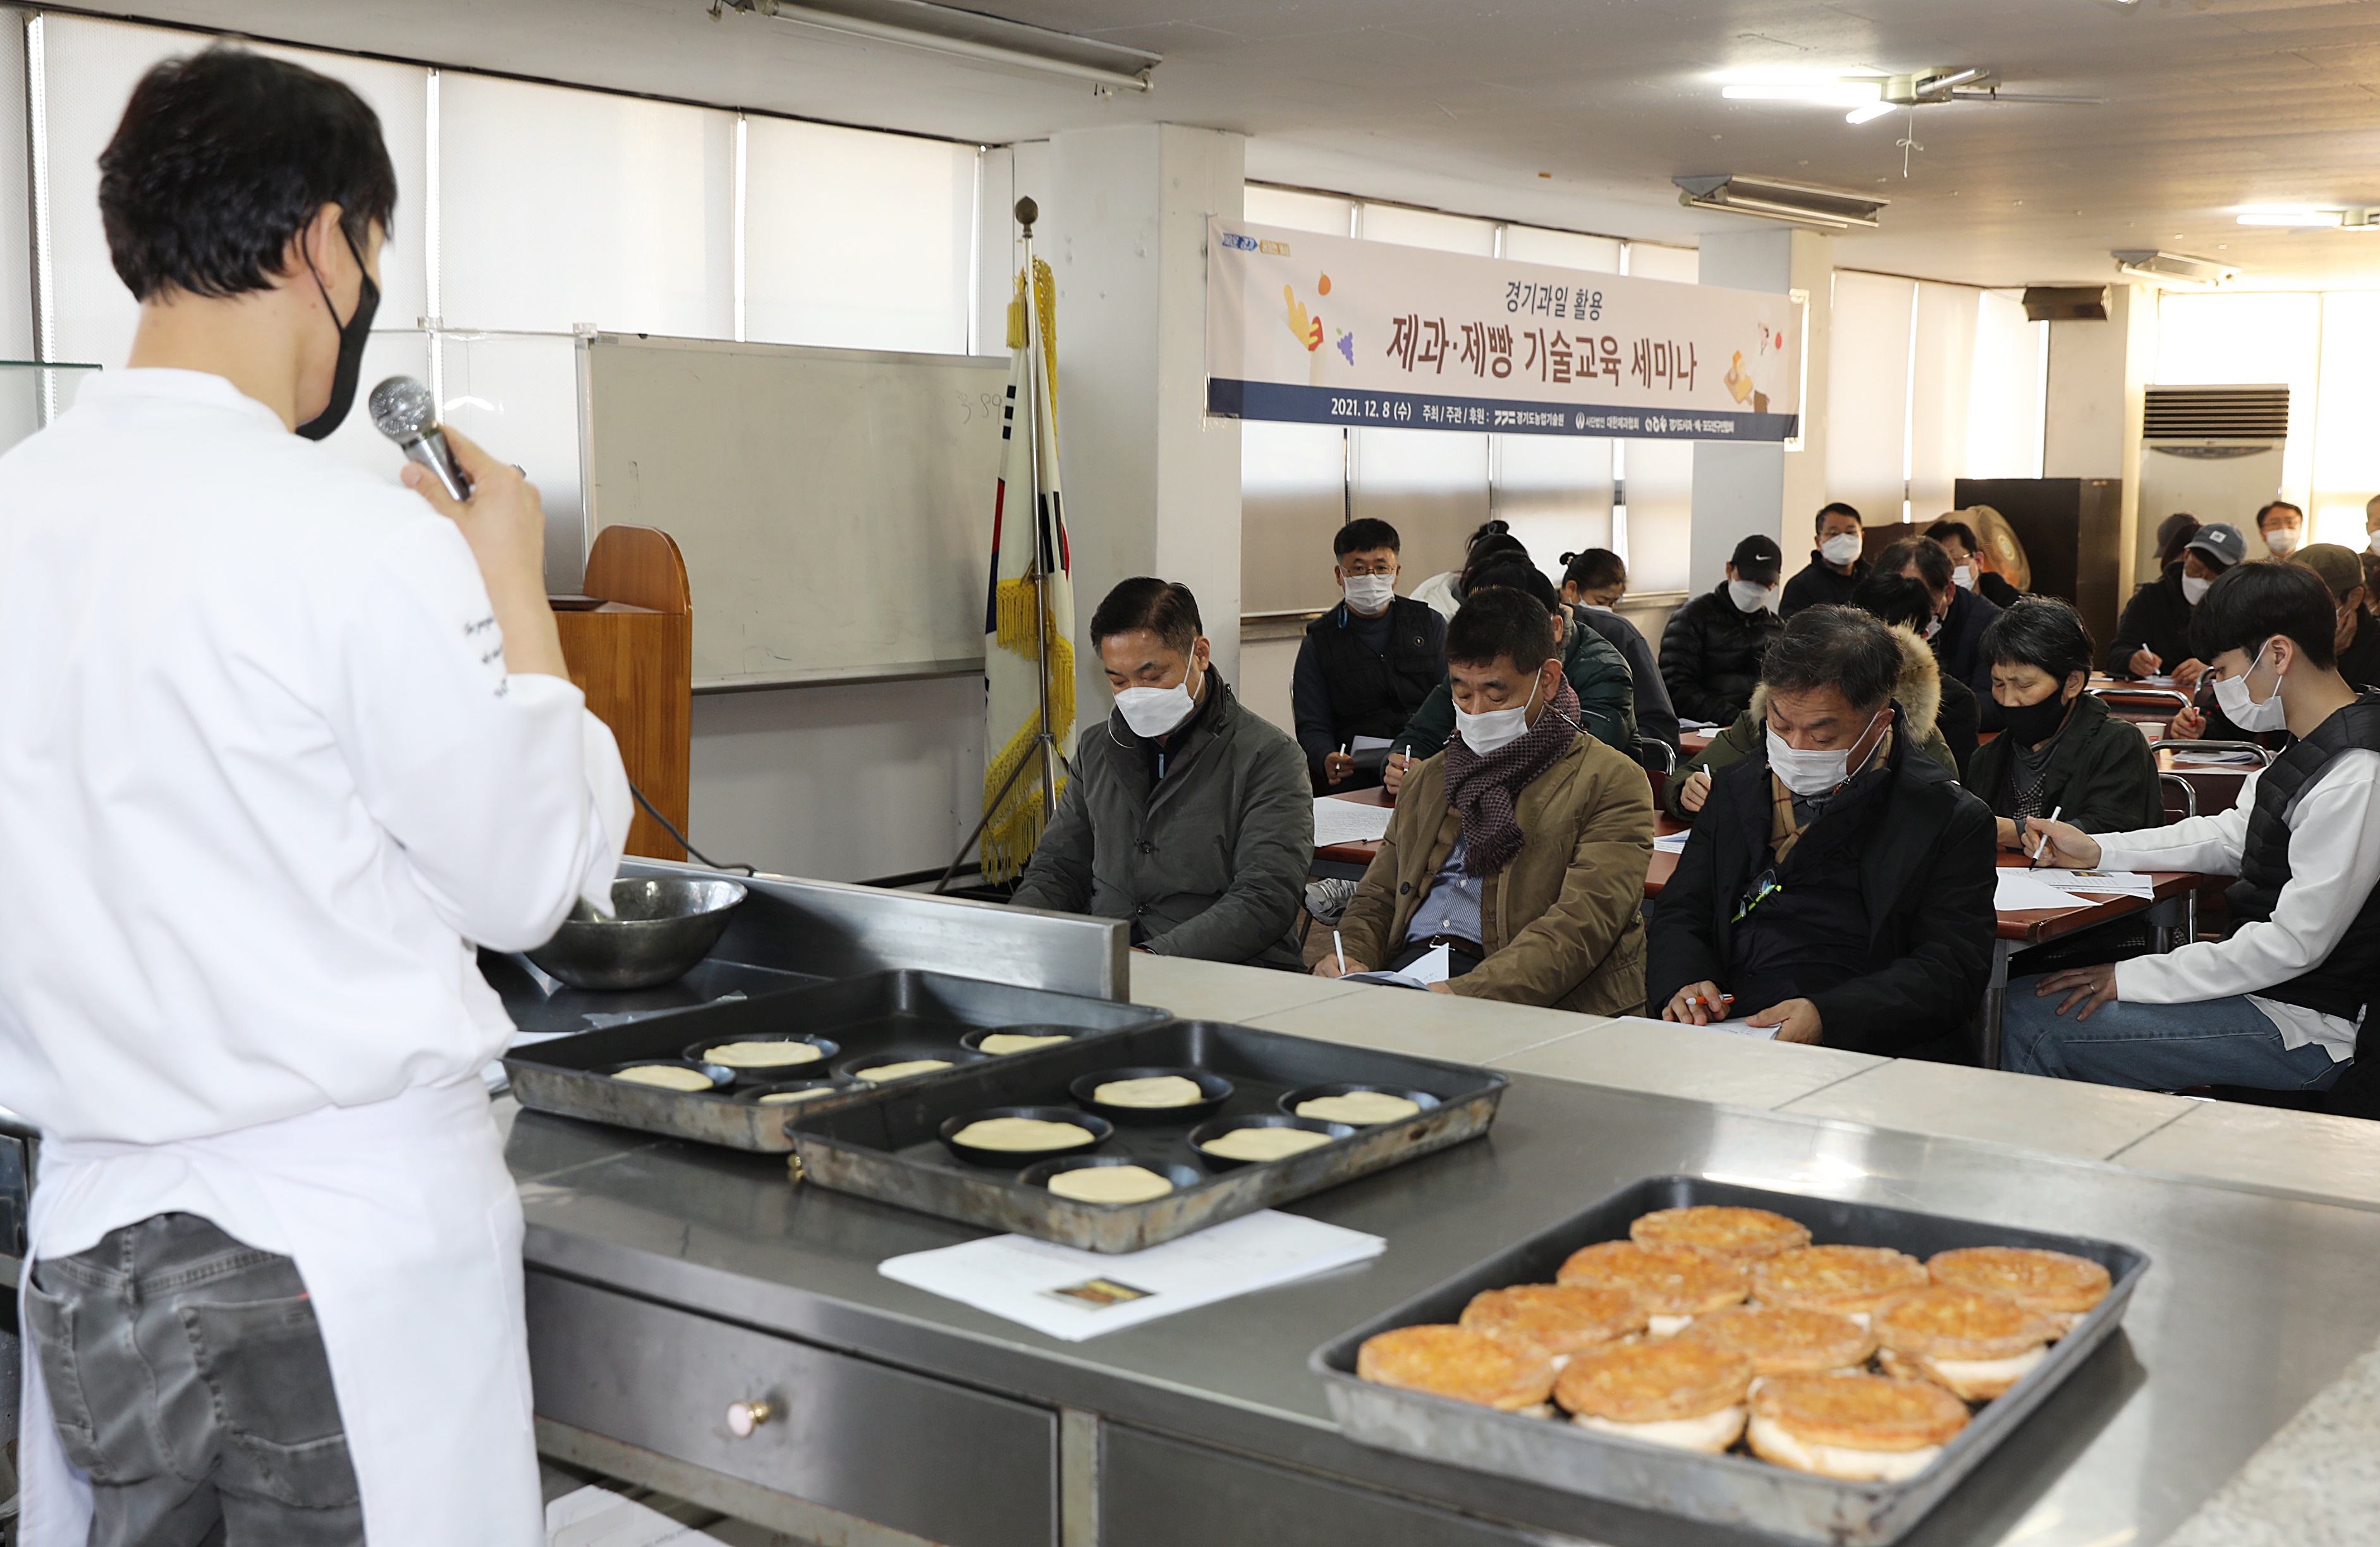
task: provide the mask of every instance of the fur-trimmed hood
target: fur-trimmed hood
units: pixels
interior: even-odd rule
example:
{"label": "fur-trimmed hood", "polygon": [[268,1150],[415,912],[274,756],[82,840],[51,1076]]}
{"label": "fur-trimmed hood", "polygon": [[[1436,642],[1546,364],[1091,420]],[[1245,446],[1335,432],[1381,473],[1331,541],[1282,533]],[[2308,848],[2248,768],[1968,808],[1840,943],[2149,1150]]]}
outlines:
{"label": "fur-trimmed hood", "polygon": [[[1888,628],[1902,651],[1902,666],[1894,696],[1907,717],[1907,728],[1913,740],[1923,740],[1935,731],[1942,698],[1940,669],[1931,647],[1923,637],[1905,624],[1889,624]],[[1765,722],[1767,690],[1764,684],[1755,689],[1749,707],[1755,723]]]}

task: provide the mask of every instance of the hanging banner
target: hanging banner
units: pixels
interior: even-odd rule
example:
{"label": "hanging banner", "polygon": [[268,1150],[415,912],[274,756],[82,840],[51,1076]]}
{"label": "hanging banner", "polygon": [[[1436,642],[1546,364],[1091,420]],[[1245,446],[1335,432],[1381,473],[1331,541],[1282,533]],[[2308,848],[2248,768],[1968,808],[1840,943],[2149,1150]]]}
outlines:
{"label": "hanging banner", "polygon": [[1207,412],[1220,417],[1340,425],[1515,433],[1777,442],[1799,437],[1802,308],[1789,297],[1450,253],[1210,218],[1208,230]]}

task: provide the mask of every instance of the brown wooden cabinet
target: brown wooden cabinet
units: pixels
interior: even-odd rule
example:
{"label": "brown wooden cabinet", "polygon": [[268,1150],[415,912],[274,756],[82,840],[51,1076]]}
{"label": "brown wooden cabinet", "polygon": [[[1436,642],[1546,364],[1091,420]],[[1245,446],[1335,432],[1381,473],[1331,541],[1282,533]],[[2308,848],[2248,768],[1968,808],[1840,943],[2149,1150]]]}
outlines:
{"label": "brown wooden cabinet", "polygon": [[[589,708],[613,731],[631,782],[683,832],[687,825],[690,785],[691,666],[692,618],[686,569],[675,541],[658,528],[615,525],[602,529],[589,551],[584,592],[603,600],[592,610],[556,610],[556,620],[571,680],[585,693]],[[686,852],[640,807],[636,813],[625,850],[632,854],[665,860],[684,860]]]}

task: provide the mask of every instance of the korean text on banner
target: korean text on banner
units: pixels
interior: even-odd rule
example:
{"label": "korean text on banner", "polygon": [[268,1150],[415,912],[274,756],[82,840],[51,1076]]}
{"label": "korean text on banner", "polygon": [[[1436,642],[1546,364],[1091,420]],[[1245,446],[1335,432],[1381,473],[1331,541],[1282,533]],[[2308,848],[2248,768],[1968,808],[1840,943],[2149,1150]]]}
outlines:
{"label": "korean text on banner", "polygon": [[1798,437],[1803,316],[1790,296],[1611,275],[1260,226],[1217,217],[1208,226],[1207,410],[1217,417],[1411,429],[1774,442]]}

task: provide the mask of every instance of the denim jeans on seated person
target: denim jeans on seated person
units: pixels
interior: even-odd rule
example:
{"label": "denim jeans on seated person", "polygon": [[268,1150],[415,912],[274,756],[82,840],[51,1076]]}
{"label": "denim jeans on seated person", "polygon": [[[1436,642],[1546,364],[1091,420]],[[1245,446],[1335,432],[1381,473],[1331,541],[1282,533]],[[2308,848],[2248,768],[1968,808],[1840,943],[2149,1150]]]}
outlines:
{"label": "denim jeans on seated person", "polygon": [[2318,1043],[2285,1048],[2279,1028],[2243,996],[2178,1004],[2106,1003],[2082,1021],[2056,1012],[2065,995],[2035,996],[2039,974],[2012,980],[2008,986],[2003,1017],[2002,1068],[2015,1071],[2147,1090],[2170,1091],[2208,1084],[2277,1090],[2325,1091],[2347,1067]]}
{"label": "denim jeans on seated person", "polygon": [[246,1245],[199,1215],[166,1213],[113,1231],[83,1253],[36,1262],[25,1280],[26,1317],[66,1455],[93,1483],[92,1547],[360,1547],[364,1541],[358,1494],[326,1355],[305,1285],[292,1259]]}

